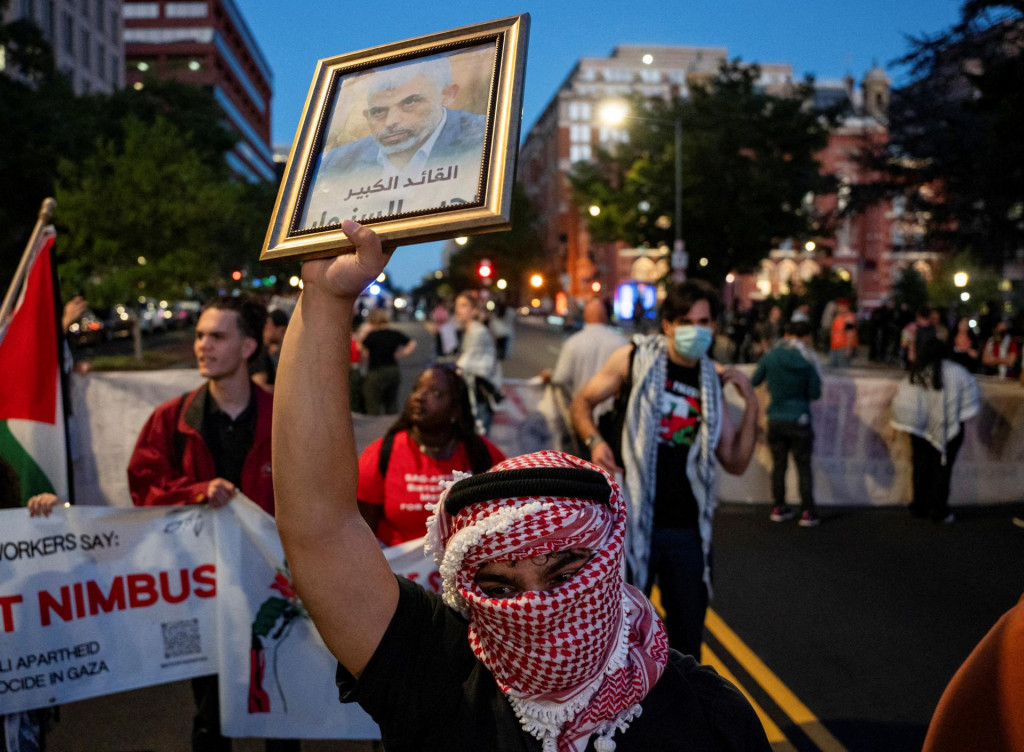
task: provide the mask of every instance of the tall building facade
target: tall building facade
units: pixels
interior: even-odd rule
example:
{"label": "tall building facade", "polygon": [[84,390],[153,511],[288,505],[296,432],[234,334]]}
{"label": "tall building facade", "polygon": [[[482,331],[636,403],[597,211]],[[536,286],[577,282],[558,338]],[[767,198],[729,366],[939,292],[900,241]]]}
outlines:
{"label": "tall building facade", "polygon": [[[607,58],[584,58],[579,60],[527,135],[520,151],[519,179],[538,214],[538,230],[548,258],[552,258],[564,290],[575,299],[586,295],[597,286],[611,291],[632,266],[613,244],[593,244],[587,230],[583,209],[574,205],[569,178],[573,163],[591,160],[597,147],[609,147],[626,139],[627,126],[608,126],[600,120],[600,105],[607,100],[637,94],[647,97],[688,97],[691,88],[713,78],[727,58],[726,48],[659,46],[617,46]],[[790,90],[793,84],[790,64],[762,64],[759,85],[769,92],[782,94]]]}
{"label": "tall building facade", "polygon": [[[725,48],[619,46],[606,58],[584,58],[578,62],[530,130],[520,151],[519,178],[538,214],[538,232],[563,288],[572,298],[584,297],[599,288],[606,295],[625,281],[661,278],[667,269],[669,249],[645,251],[592,242],[587,230],[587,208],[574,205],[569,176],[574,163],[591,160],[598,145],[608,147],[626,138],[626,126],[610,127],[599,120],[599,106],[608,99],[638,94],[647,97],[688,97],[691,89],[712,79],[728,56]],[[758,299],[788,293],[829,265],[853,282],[859,300],[871,307],[888,294],[901,267],[911,264],[927,274],[935,259],[919,247],[920,228],[902,212],[898,202],[880,202],[873,207],[842,217],[832,234],[818,239],[812,252],[784,241],[779,248],[767,248],[760,270],[750,275],[729,275],[725,281],[726,298]],[[841,189],[835,194],[814,197],[814,208],[826,215],[844,205],[851,186],[867,178],[856,156],[862,148],[883,143],[888,139],[889,81],[881,67],[869,70],[858,88],[851,76],[842,81],[815,83],[817,106],[841,105],[844,115],[819,157],[823,173],[838,177]],[[795,90],[791,64],[762,64],[758,84],[764,91],[782,96]]]}
{"label": "tall building facade", "polygon": [[[77,95],[92,93],[111,93],[124,85],[124,44],[122,36],[122,0],[12,0],[4,14],[5,23],[21,19],[33,21],[53,48],[56,68],[67,75]],[[0,71],[4,70],[5,57],[0,49]]]}
{"label": "tall building facade", "polygon": [[884,70],[876,66],[867,72],[858,87],[852,75],[840,81],[820,81],[815,84],[816,105],[820,107],[840,107],[840,120],[830,133],[827,147],[818,154],[822,173],[837,178],[838,192],[814,197],[814,207],[820,215],[836,218],[831,232],[816,239],[806,247],[795,247],[791,244],[770,250],[756,274],[737,278],[737,291],[742,298],[755,299],[797,291],[803,283],[827,266],[852,283],[860,307],[868,309],[877,308],[890,293],[903,268],[912,266],[930,280],[940,255],[923,247],[924,228],[916,218],[905,211],[902,200],[883,199],[854,211],[847,207],[851,191],[856,185],[875,181],[860,158],[860,153],[883,148],[888,141],[888,116],[890,81]]}
{"label": "tall building facade", "polygon": [[274,160],[270,144],[272,77],[270,67],[233,0],[125,0],[123,9],[126,68],[126,84],[141,89],[149,77],[176,80],[209,88],[230,125],[242,138],[227,158],[230,166],[239,175],[253,182],[276,180]]}

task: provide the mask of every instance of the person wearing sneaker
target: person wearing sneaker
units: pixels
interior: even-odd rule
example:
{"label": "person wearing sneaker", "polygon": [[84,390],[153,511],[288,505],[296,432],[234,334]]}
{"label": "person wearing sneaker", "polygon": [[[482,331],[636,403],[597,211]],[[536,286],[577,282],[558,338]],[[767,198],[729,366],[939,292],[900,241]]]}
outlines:
{"label": "person wearing sneaker", "polygon": [[956,519],[948,507],[952,467],[964,437],[964,422],[980,412],[980,395],[976,380],[966,369],[946,357],[946,344],[939,340],[933,327],[918,327],[915,340],[916,357],[909,373],[899,384],[893,400],[891,427],[910,434],[912,454],[912,501],[909,507],[911,514],[918,517],[929,517],[938,522],[951,523]]}
{"label": "person wearing sneaker", "polygon": [[787,325],[784,338],[759,361],[751,380],[754,387],[766,382],[770,397],[768,409],[768,442],[771,452],[773,465],[771,474],[773,505],[769,519],[774,522],[783,522],[792,519],[796,513],[786,505],[785,479],[789,454],[793,455],[798,471],[801,506],[800,527],[813,527],[820,523],[815,510],[811,462],[814,438],[811,416],[810,402],[821,397],[822,390],[821,366],[811,347],[811,331],[808,322],[800,320],[791,322]]}

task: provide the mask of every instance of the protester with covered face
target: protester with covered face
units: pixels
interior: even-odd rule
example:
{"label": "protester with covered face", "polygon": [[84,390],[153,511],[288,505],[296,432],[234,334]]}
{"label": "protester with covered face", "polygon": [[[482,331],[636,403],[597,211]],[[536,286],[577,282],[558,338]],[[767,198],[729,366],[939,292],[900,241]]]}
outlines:
{"label": "protester with covered face", "polygon": [[[720,309],[718,294],[704,281],[692,280],[670,287],[660,309],[661,333],[634,337],[633,343],[618,349],[573,400],[571,411],[576,431],[590,449],[593,462],[611,472],[624,472],[631,510],[627,559],[632,583],[649,592],[654,583],[659,586],[671,646],[699,658],[710,585],[711,540],[717,465],[734,474],[742,474],[751,459],[756,437],[757,399],[748,377],[735,368],[722,368],[707,355]],[[596,406],[625,387],[629,391],[622,436],[601,436],[591,417]],[[745,403],[738,427],[724,405],[723,387],[733,383]],[[621,457],[614,453],[611,442],[621,443]]]}
{"label": "protester with covered face", "polygon": [[307,263],[303,269],[305,287],[285,342],[278,383],[274,439],[279,529],[296,586],[326,644],[338,659],[342,700],[359,702],[379,724],[387,750],[532,750],[581,752],[590,745],[599,752],[642,750],[770,749],[750,704],[717,674],[668,649],[665,634],[650,603],[621,579],[627,511],[616,483],[599,468],[564,454],[547,452],[506,461],[490,471],[456,483],[442,496],[431,524],[430,541],[443,581],[443,599],[395,576],[357,508],[354,480],[357,466],[347,394],[348,357],[337,336],[351,327],[352,301],[388,260],[371,229],[347,221],[343,228],[356,245],[356,253]]}

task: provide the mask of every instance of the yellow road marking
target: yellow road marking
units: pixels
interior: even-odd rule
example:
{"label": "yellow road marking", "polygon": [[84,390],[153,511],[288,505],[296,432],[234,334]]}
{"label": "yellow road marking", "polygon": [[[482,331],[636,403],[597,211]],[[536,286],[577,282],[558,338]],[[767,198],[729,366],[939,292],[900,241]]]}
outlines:
{"label": "yellow road marking", "polygon": [[702,646],[701,663],[712,666],[718,673],[738,688],[751,705],[760,720],[774,752],[796,752],[796,748],[791,744],[781,729],[767,714],[726,666],[705,642]]}
{"label": "yellow road marking", "polygon": [[798,698],[725,623],[714,610],[708,608],[705,624],[711,633],[764,690],[779,707],[818,747],[823,752],[847,752],[845,748]]}

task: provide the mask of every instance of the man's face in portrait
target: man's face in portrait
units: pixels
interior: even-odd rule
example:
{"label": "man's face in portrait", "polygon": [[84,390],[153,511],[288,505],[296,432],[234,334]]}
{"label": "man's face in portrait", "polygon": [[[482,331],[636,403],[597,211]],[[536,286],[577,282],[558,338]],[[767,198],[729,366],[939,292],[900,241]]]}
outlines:
{"label": "man's face in portrait", "polygon": [[371,131],[385,154],[392,155],[415,151],[427,139],[440,122],[443,108],[451,103],[459,87],[453,84],[443,88],[422,74],[395,88],[371,93],[368,98],[368,106],[364,113]]}

